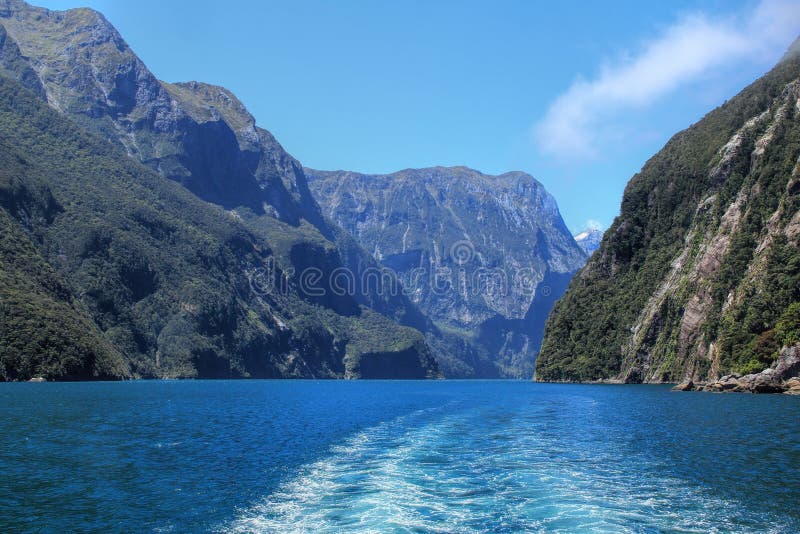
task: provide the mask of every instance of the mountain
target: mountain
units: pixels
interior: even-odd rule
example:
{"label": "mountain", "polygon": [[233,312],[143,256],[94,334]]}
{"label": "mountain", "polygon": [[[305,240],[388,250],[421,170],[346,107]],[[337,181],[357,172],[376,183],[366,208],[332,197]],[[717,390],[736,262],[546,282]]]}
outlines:
{"label": "mountain", "polygon": [[595,228],[589,228],[573,236],[575,240],[587,256],[591,256],[592,253],[599,248],[603,236],[603,232]]}
{"label": "mountain", "polygon": [[23,379],[41,375],[51,378],[196,377],[433,377],[439,373],[420,333],[344,298],[330,303],[313,302],[291,280],[273,290],[258,275],[272,269],[282,281],[282,267],[269,243],[232,214],[201,200],[176,183],[139,164],[107,142],[92,135],[49,108],[38,96],[0,75],[0,207],[0,220],[5,226],[0,251],[0,343],[0,379]]}
{"label": "mountain", "polygon": [[582,381],[609,379],[630,382],[714,381],[722,375],[755,373],[774,365],[783,347],[788,350],[800,340],[800,120],[800,55],[796,44],[775,68],[687,130],[677,134],[627,183],[619,216],[606,232],[601,245],[555,307],[547,325],[544,343],[536,368],[536,379]]}
{"label": "mountain", "polygon": [[[261,128],[234,95],[223,88],[195,82],[174,84],[157,81],[103,16],[87,8],[55,13],[14,0],[0,0],[0,69],[1,95],[0,150],[8,165],[0,195],[4,223],[14,237],[3,241],[3,257],[24,257],[24,262],[0,264],[3,295],[40,294],[39,305],[29,304],[30,324],[23,330],[0,329],[0,379],[23,379],[38,373],[50,378],[223,376],[318,377],[439,377],[438,367],[419,330],[429,323],[405,295],[360,283],[348,295],[331,292],[330,274],[341,268],[360,274],[378,265],[347,233],[325,221],[309,190],[301,165]],[[45,354],[24,343],[36,322],[45,323],[54,311],[58,305],[67,318],[61,337],[71,339],[78,362],[59,364],[53,348]],[[3,324],[21,318],[23,303],[3,298]]]}
{"label": "mountain", "polygon": [[[327,217],[347,231],[384,266],[396,273],[413,302],[435,323],[437,330],[457,337],[475,358],[472,362],[443,361],[446,376],[475,376],[530,377],[541,340],[545,318],[573,275],[585,262],[585,256],[566,228],[553,197],[532,176],[516,171],[493,177],[465,167],[410,169],[386,175],[368,175],[345,171],[327,172],[305,169],[311,189]],[[430,344],[437,345],[436,335],[428,335]]]}

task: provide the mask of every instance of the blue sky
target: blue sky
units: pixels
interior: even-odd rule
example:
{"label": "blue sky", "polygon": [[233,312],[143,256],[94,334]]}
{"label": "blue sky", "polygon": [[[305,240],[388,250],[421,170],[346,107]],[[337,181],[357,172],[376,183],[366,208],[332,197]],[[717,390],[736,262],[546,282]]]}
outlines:
{"label": "blue sky", "polygon": [[575,232],[590,224],[608,226],[617,213],[625,184],[667,140],[771,68],[800,31],[800,0],[727,0],[651,2],[418,1],[269,1],[135,0],[31,0],[53,10],[87,5],[103,12],[155,74],[166,82],[197,80],[227,86],[246,104],[261,126],[273,132],[286,149],[308,167],[377,173],[434,165],[466,165],[491,174],[520,169],[537,177],[556,198],[568,226]]}

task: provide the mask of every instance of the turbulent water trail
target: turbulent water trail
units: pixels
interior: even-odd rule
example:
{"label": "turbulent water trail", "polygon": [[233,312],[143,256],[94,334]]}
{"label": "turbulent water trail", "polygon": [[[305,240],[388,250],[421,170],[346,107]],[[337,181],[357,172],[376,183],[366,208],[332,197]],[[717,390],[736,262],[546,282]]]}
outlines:
{"label": "turbulent water trail", "polygon": [[[561,407],[556,401],[537,405],[518,406],[512,410],[453,403],[435,409],[423,410],[366,429],[330,449],[328,455],[303,467],[269,496],[242,512],[221,530],[233,532],[382,531],[389,530],[437,532],[510,531],[629,531],[672,530],[703,532],[719,530],[763,531],[763,525],[771,524],[776,532],[788,527],[782,518],[747,511],[741,504],[712,496],[702,488],[673,477],[660,475],[657,462],[644,451],[630,451],[611,435],[581,435],[579,430],[562,428],[555,416]],[[582,413],[592,413],[592,401],[587,399]]]}

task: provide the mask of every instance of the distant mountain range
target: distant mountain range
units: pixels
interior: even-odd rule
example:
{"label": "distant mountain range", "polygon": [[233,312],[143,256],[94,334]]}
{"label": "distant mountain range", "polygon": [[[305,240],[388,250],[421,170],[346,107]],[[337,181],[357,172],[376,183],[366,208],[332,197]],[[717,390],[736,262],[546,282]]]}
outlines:
{"label": "distant mountain range", "polygon": [[711,388],[757,388],[777,373],[794,373],[800,335],[800,189],[798,185],[800,46],[796,43],[772,71],[668,143],[627,185],[619,216],[605,233],[590,229],[571,237],[554,200],[532,176],[516,171],[493,177],[465,167],[410,169],[386,175],[304,169],[226,88],[197,82],[169,83],[157,80],[104,17],[90,8],[53,12],[17,0],[0,0],[0,380],[210,377],[434,378],[439,377],[530,377],[535,365],[536,379],[557,381],[708,382]]}
{"label": "distant mountain range", "polygon": [[781,390],[775,381],[800,374],[800,350],[800,115],[800,44],[795,43],[778,66],[688,129],[677,134],[627,183],[619,214],[585,268],[577,274],[550,317],[535,373],[538,380],[653,382],[712,382],[722,389]]}

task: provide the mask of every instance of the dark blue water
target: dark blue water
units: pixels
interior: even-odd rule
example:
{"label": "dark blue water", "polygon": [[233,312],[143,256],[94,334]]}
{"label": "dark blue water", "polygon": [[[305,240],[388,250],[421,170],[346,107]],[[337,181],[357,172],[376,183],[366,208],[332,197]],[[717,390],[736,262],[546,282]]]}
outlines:
{"label": "dark blue water", "polygon": [[546,385],[523,382],[188,381],[171,382],[0,384],[0,531],[321,531],[365,530],[438,531],[536,530],[545,531],[800,531],[800,399],[786,396],[721,395],[702,393],[671,393],[667,387]]}

